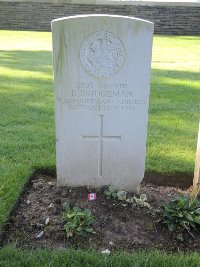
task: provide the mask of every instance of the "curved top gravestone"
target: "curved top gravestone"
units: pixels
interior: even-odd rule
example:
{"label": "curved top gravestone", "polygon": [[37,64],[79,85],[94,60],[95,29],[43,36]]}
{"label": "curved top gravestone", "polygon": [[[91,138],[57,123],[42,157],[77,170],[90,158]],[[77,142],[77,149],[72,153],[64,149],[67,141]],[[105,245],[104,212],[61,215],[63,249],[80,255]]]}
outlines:
{"label": "curved top gravestone", "polygon": [[153,23],[135,18],[112,15],[86,15],[57,19],[52,22],[53,44],[53,52],[55,95],[57,155],[57,179],[59,185],[78,186],[84,185],[98,187],[105,185],[111,185],[119,189],[136,192],[144,176],[148,114],[151,57],[153,29]]}

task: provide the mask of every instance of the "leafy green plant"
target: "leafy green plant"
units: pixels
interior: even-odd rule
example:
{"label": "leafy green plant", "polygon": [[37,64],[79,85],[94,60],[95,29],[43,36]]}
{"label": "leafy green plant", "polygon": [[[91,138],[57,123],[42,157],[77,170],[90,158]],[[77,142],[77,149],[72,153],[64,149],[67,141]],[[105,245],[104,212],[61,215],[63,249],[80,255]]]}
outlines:
{"label": "leafy green plant", "polygon": [[89,209],[81,209],[78,207],[73,207],[73,209],[70,209],[70,207],[68,203],[64,203],[63,206],[64,211],[63,214],[64,228],[67,234],[67,237],[71,237],[75,235],[86,237],[89,233],[93,233],[93,229],[91,226],[94,222],[95,221],[95,217],[94,217]]}
{"label": "leafy green plant", "polygon": [[148,202],[147,203],[147,199],[146,194],[141,194],[139,198],[136,197],[136,196],[129,198],[126,199],[126,202],[129,203],[133,204],[135,206],[145,207],[150,208],[150,206]]}
{"label": "leafy green plant", "polygon": [[111,186],[109,186],[107,190],[104,191],[104,193],[107,197],[109,199],[111,198],[119,200],[126,203],[131,204],[134,206],[137,206],[150,208],[150,206],[147,201],[147,198],[145,194],[141,194],[139,198],[135,197],[137,196],[131,197],[127,197],[127,192],[125,191],[119,191]]}
{"label": "leafy green plant", "polygon": [[118,191],[117,194],[117,199],[121,201],[126,201],[127,197],[127,192],[125,191]]}
{"label": "leafy green plant", "polygon": [[109,185],[108,189],[105,190],[104,193],[107,197],[108,199],[112,198],[113,199],[117,199],[118,197],[118,190],[113,187],[110,185]]}
{"label": "leafy green plant", "polygon": [[186,230],[192,235],[190,232],[191,229],[196,227],[200,225],[200,207],[199,209],[200,204],[197,198],[195,198],[187,196],[180,196],[175,199],[176,200],[171,200],[168,204],[162,205],[160,211],[159,209],[159,214],[161,217],[160,222],[167,225],[169,231],[175,233],[177,238],[178,239],[182,241],[183,239],[183,231]]}

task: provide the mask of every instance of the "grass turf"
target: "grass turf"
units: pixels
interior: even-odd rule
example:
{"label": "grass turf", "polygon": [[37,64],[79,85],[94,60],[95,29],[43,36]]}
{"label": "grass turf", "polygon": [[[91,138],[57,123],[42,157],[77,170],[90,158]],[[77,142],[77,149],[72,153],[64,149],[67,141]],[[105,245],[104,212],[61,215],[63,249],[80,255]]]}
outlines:
{"label": "grass turf", "polygon": [[45,250],[36,250],[30,251],[18,249],[8,246],[0,250],[0,266],[7,267],[42,267],[46,266],[51,267],[115,267],[181,267],[200,267],[200,258],[197,253],[193,253],[190,255],[185,255],[181,253],[177,254],[168,254],[155,251],[149,252],[134,252],[133,254],[123,253],[115,253],[112,255],[104,255],[91,251],[85,252],[87,251],[76,250],[59,251]]}
{"label": "grass turf", "polygon": [[[8,217],[10,211],[17,199],[29,175],[37,168],[55,168],[55,147],[54,100],[51,51],[51,33],[31,32],[0,31],[0,128],[0,138],[1,142],[0,159],[0,229]],[[200,37],[180,36],[154,36],[152,71],[147,150],[146,171],[151,171],[173,173],[180,172],[193,173],[198,124],[200,111],[200,81],[199,72],[200,50]]]}

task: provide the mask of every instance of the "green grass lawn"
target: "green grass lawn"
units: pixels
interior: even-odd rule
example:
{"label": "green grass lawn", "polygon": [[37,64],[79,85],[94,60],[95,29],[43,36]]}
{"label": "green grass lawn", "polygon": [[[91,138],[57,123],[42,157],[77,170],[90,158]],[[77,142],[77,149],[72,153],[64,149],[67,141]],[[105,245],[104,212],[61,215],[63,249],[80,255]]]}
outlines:
{"label": "green grass lawn", "polygon": [[0,266],[5,267],[73,267],[181,267],[200,267],[200,257],[196,252],[191,255],[185,255],[181,253],[172,255],[155,251],[149,252],[148,253],[142,252],[136,252],[132,254],[124,253],[115,253],[112,255],[104,255],[97,253],[91,251],[87,252],[79,250],[78,251],[72,250],[61,251],[57,251],[39,250],[31,251],[16,249],[12,247],[4,247],[0,252]]}
{"label": "green grass lawn", "polygon": [[[33,170],[40,168],[47,169],[55,168],[55,136],[53,79],[51,45],[51,33],[33,32],[0,31],[0,134],[1,146],[0,169],[0,230],[7,218],[23,187]],[[148,135],[146,167],[147,172],[152,171],[164,173],[174,173],[178,172],[193,173],[197,134],[200,115],[200,37],[154,36],[154,38],[150,103]],[[24,262],[21,266],[27,266]]]}

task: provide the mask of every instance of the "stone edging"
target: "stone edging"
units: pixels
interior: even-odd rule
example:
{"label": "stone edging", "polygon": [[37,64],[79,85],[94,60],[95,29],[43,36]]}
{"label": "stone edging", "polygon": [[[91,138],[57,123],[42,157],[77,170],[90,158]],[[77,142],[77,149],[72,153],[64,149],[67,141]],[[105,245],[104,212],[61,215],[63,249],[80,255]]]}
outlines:
{"label": "stone edging", "polygon": [[171,1],[167,2],[163,0],[159,1],[145,1],[117,0],[0,0],[0,2],[20,2],[27,3],[25,2],[44,3],[52,3],[59,4],[59,3],[83,5],[113,5],[117,6],[122,5],[127,5],[132,6],[130,5],[141,6],[192,6],[200,6],[200,0],[193,0],[192,2],[184,1],[183,2],[177,1]]}

